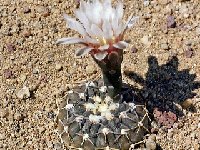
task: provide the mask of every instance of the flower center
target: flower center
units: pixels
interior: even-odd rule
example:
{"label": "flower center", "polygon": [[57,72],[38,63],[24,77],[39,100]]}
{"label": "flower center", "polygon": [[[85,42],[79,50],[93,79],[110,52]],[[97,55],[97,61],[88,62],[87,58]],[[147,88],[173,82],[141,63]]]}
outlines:
{"label": "flower center", "polygon": [[95,37],[97,41],[98,41],[100,45],[106,45],[107,44],[107,40],[103,37],[104,38],[96,37]]}

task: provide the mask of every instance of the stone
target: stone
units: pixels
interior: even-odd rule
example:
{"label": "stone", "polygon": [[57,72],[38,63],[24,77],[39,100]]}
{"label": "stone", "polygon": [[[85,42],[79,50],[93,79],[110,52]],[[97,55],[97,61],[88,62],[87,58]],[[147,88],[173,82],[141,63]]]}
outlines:
{"label": "stone", "polygon": [[39,73],[39,69],[35,68],[34,68],[32,72],[34,74],[38,74]]}
{"label": "stone", "polygon": [[17,92],[16,96],[20,99],[25,99],[30,98],[30,92],[28,87],[25,86]]}
{"label": "stone", "polygon": [[132,47],[131,50],[132,53],[137,53],[138,51],[139,50],[135,47]]}
{"label": "stone", "polygon": [[14,114],[14,119],[18,121],[19,121],[23,119],[23,115],[20,113],[18,112]]}
{"label": "stone", "polygon": [[55,69],[58,71],[62,70],[63,66],[62,68],[62,64],[58,63],[55,64]]}
{"label": "stone", "polygon": [[144,0],[143,4],[144,4],[145,7],[149,6],[150,3],[149,0]]}
{"label": "stone", "polygon": [[186,49],[186,50],[184,54],[186,58],[191,58],[193,55],[193,50],[190,48]]}
{"label": "stone", "polygon": [[160,49],[168,50],[169,48],[168,44],[166,43],[161,43],[160,47],[162,48]]}
{"label": "stone", "polygon": [[20,75],[20,80],[23,82],[26,80],[27,76],[23,74]]}
{"label": "stone", "polygon": [[23,36],[25,37],[29,37],[31,35],[31,31],[29,29],[25,29],[23,32]]}
{"label": "stone", "polygon": [[199,35],[200,35],[200,27],[197,27],[196,30],[196,34]]}
{"label": "stone", "polygon": [[4,133],[0,133],[0,140],[4,140],[6,137]]}
{"label": "stone", "polygon": [[146,142],[146,148],[149,150],[156,150],[156,146],[157,148],[155,141],[151,140],[152,139],[147,139]]}
{"label": "stone", "polygon": [[172,16],[168,16],[167,19],[167,27],[170,28],[175,28],[176,26],[175,18]]}
{"label": "stone", "polygon": [[90,65],[86,66],[86,71],[88,74],[92,74],[97,72],[97,71],[94,65]]}
{"label": "stone", "polygon": [[151,134],[148,138],[149,140],[156,141],[156,134]]}
{"label": "stone", "polygon": [[15,58],[12,54],[10,57],[10,60],[14,60]]}
{"label": "stone", "polygon": [[26,5],[23,9],[23,12],[26,13],[30,13],[31,11],[32,10],[28,7]]}
{"label": "stone", "polygon": [[14,52],[15,50],[15,45],[10,43],[6,44],[6,47],[9,52]]}
{"label": "stone", "polygon": [[168,4],[168,0],[160,0],[159,2],[161,3],[159,4],[166,5]]}
{"label": "stone", "polygon": [[7,79],[9,79],[13,77],[13,75],[12,70],[8,69],[5,69],[4,72],[4,77]]}
{"label": "stone", "polygon": [[9,115],[9,110],[7,109],[0,108],[0,117],[3,118]]}
{"label": "stone", "polygon": [[198,123],[198,127],[200,130],[200,123]]}
{"label": "stone", "polygon": [[50,10],[48,8],[44,8],[42,12],[42,16],[45,17],[49,16],[50,14]]}
{"label": "stone", "polygon": [[46,130],[44,127],[39,127],[39,132],[42,133]]}
{"label": "stone", "polygon": [[192,99],[188,99],[184,101],[181,105],[183,108],[184,109],[190,108],[193,104]]}
{"label": "stone", "polygon": [[30,17],[32,18],[36,18],[36,14],[33,10],[33,12],[31,12]]}
{"label": "stone", "polygon": [[141,42],[145,45],[150,45],[149,38],[148,36],[144,36],[141,38]]}

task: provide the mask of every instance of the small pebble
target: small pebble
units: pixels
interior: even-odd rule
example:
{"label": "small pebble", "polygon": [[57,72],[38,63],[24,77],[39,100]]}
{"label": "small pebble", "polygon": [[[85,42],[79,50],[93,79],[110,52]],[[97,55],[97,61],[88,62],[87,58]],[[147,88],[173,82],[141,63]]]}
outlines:
{"label": "small pebble", "polygon": [[30,97],[30,92],[28,87],[25,86],[17,92],[16,96],[20,99],[26,99]]}
{"label": "small pebble", "polygon": [[160,0],[159,2],[163,5],[167,5],[168,4],[168,0]]}
{"label": "small pebble", "polygon": [[27,76],[23,74],[20,76],[20,80],[23,82],[26,80]]}
{"label": "small pebble", "polygon": [[0,117],[3,118],[9,115],[9,110],[7,109],[0,108]]}
{"label": "small pebble", "polygon": [[192,100],[190,99],[188,99],[184,101],[181,105],[183,108],[183,109],[187,109],[190,108],[193,104]]}
{"label": "small pebble", "polygon": [[31,9],[30,8],[26,6],[26,7],[23,8],[23,12],[26,13],[32,12],[31,11]]}
{"label": "small pebble", "polygon": [[79,4],[80,2],[80,0],[75,0],[76,4]]}
{"label": "small pebble", "polygon": [[34,74],[38,74],[39,73],[39,69],[35,68],[34,68],[32,72]]}
{"label": "small pebble", "polygon": [[151,140],[152,139],[147,139],[146,142],[146,148],[149,150],[156,150],[156,146],[157,148],[155,141]]}
{"label": "small pebble", "polygon": [[42,133],[46,130],[44,127],[39,127],[39,132]]}
{"label": "small pebble", "polygon": [[148,138],[149,140],[156,141],[156,134],[151,134]]}
{"label": "small pebble", "polygon": [[144,36],[141,38],[141,42],[145,45],[150,45],[149,39],[148,36]]}
{"label": "small pebble", "polygon": [[15,51],[15,47],[14,44],[9,43],[5,45],[7,46],[6,47],[9,52],[11,52]]}
{"label": "small pebble", "polygon": [[170,28],[175,28],[176,26],[175,18],[172,16],[168,16],[167,19],[167,27]]}
{"label": "small pebble", "polygon": [[48,8],[44,8],[42,14],[43,17],[46,17],[50,15],[50,10]]}
{"label": "small pebble", "polygon": [[186,53],[184,53],[186,58],[191,58],[193,55],[193,50],[190,48],[189,48],[184,52]]}
{"label": "small pebble", "polygon": [[97,71],[94,65],[90,65],[86,66],[86,71],[88,74],[92,74],[96,72]]}
{"label": "small pebble", "polygon": [[200,123],[198,123],[198,127],[200,130]]}
{"label": "small pebble", "polygon": [[14,119],[18,121],[22,120],[23,119],[23,115],[17,112],[17,113],[14,114]]}
{"label": "small pebble", "polygon": [[13,75],[12,70],[8,69],[5,69],[4,72],[4,77],[7,79],[9,79],[13,77]]}
{"label": "small pebble", "polygon": [[15,58],[12,54],[10,57],[10,60],[14,60]]}
{"label": "small pebble", "polygon": [[132,47],[131,49],[132,53],[137,53],[138,51],[139,50],[135,47]]}
{"label": "small pebble", "polygon": [[143,4],[144,4],[145,7],[149,6],[150,3],[149,0],[144,0]]}
{"label": "small pebble", "polygon": [[55,143],[54,145],[54,149],[57,150],[61,150],[63,146],[62,145],[61,143]]}
{"label": "small pebble", "polygon": [[56,63],[55,68],[58,72],[59,71],[62,70],[63,66],[62,68],[62,64],[58,63]]}
{"label": "small pebble", "polygon": [[27,29],[23,31],[23,35],[24,37],[28,37],[31,36],[31,31]]}
{"label": "small pebble", "polygon": [[4,140],[6,137],[4,133],[0,133],[0,140]]}
{"label": "small pebble", "polygon": [[166,43],[161,43],[161,47],[160,45],[161,49],[168,50],[169,48],[168,44]]}
{"label": "small pebble", "polygon": [[199,35],[200,35],[200,27],[197,27],[196,30],[196,34]]}
{"label": "small pebble", "polygon": [[36,18],[36,14],[33,10],[33,12],[31,12],[30,17],[32,18]]}
{"label": "small pebble", "polygon": [[155,133],[154,134],[158,133],[159,129],[157,128],[151,128],[151,133]]}

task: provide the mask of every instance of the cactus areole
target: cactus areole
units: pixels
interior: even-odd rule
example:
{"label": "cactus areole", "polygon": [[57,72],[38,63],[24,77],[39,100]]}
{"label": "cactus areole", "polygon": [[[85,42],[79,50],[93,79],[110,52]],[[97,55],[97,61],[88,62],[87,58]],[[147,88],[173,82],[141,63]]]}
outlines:
{"label": "cactus areole", "polygon": [[80,33],[82,37],[72,37],[62,38],[57,40],[57,44],[73,44],[77,43],[85,46],[75,52],[76,56],[80,57],[85,55],[90,54],[101,69],[103,74],[104,84],[108,89],[108,93],[113,99],[117,99],[117,94],[118,96],[121,89],[122,84],[121,65],[123,57],[123,50],[129,45],[124,39],[124,35],[127,29],[133,26],[138,19],[138,17],[130,16],[127,22],[122,21],[123,15],[123,6],[122,2],[118,2],[115,7],[112,7],[111,0],[95,0],[91,2],[90,1],[86,2],[82,0],[80,2],[80,8],[75,11],[75,15],[77,19],[71,17],[65,14],[64,15],[64,19],[66,20],[68,27]]}

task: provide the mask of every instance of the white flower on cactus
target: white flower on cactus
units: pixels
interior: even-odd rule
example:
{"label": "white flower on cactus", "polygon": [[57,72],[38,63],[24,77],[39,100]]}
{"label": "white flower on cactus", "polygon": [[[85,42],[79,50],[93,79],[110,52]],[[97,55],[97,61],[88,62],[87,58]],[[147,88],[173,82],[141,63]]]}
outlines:
{"label": "white flower on cactus", "polygon": [[68,27],[78,32],[82,35],[82,38],[72,37],[58,39],[57,42],[59,44],[73,44],[77,43],[86,46],[76,51],[76,56],[83,56],[89,53],[93,55],[97,60],[101,60],[105,58],[110,52],[120,49],[125,49],[129,44],[123,40],[124,34],[127,29],[134,25],[138,18],[136,17],[130,16],[127,22],[125,24],[122,19],[123,15],[123,6],[122,2],[118,2],[116,6],[112,8],[111,0],[95,0],[86,2],[82,0],[80,2],[80,8],[75,11],[76,19],[72,18],[65,14],[64,17],[68,25]]}

